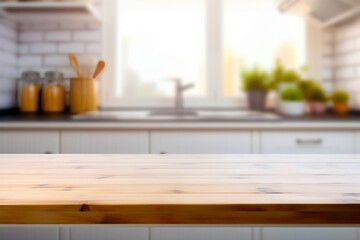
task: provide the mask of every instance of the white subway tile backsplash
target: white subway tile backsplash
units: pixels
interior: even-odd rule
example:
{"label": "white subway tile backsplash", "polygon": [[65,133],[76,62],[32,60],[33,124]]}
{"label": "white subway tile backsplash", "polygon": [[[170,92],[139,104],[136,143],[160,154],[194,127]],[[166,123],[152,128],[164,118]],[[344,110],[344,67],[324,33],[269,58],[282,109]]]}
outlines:
{"label": "white subway tile backsplash", "polygon": [[1,92],[15,92],[16,90],[16,81],[15,79],[5,78],[1,78],[0,76]]}
{"label": "white subway tile backsplash", "polygon": [[0,109],[4,109],[16,106],[15,98],[16,82],[15,80],[17,72],[16,66],[17,62],[17,33],[16,24],[10,20],[7,20],[3,18],[0,18]]}
{"label": "white subway tile backsplash", "polygon": [[335,37],[337,41],[341,41],[347,39],[352,39],[355,37],[359,36],[360,34],[359,22],[357,21],[352,24],[345,26],[337,30]]}
{"label": "white subway tile backsplash", "polygon": [[61,68],[57,68],[57,71],[59,71],[63,73],[65,78],[70,78],[75,77],[75,73],[73,69],[70,67],[63,67]]}
{"label": "white subway tile backsplash", "polygon": [[45,33],[45,41],[70,41],[71,39],[71,32],[69,31],[49,31]]}
{"label": "white subway tile backsplash", "polygon": [[334,66],[334,61],[332,57],[324,57],[323,62],[325,68],[330,68]]}
{"label": "white subway tile backsplash", "polygon": [[39,22],[34,24],[33,24],[29,27],[33,30],[53,30],[58,28],[58,24],[56,23],[51,22],[45,23],[46,22],[40,23]]}
{"label": "white subway tile backsplash", "polygon": [[32,30],[32,28],[33,24],[31,23],[23,23],[19,24],[17,28],[18,28],[19,31],[25,31]]}
{"label": "white subway tile backsplash", "polygon": [[342,26],[342,27],[335,29],[335,37],[336,41],[334,43],[334,69],[333,84],[335,89],[342,89],[350,92],[352,96],[350,104],[354,108],[360,110],[360,17],[359,19],[351,23]]}
{"label": "white subway tile backsplash", "polygon": [[15,53],[17,50],[17,45],[15,41],[13,40],[12,40],[5,38],[0,38],[0,50],[4,50],[3,51]]}
{"label": "white subway tile backsplash", "polygon": [[356,76],[355,74],[356,72],[354,67],[340,67],[342,68],[337,68],[335,71],[335,77],[338,79],[348,79],[355,78]]}
{"label": "white subway tile backsplash", "polygon": [[326,80],[322,82],[322,85],[326,92],[330,94],[334,89],[334,85],[332,81],[333,80]]}
{"label": "white subway tile backsplash", "polygon": [[346,81],[342,81],[338,80],[333,83],[335,89],[345,90],[343,89],[345,89]]}
{"label": "white subway tile backsplash", "polygon": [[11,53],[3,51],[0,51],[0,65],[1,63],[3,64],[7,64],[9,66],[15,66],[16,64],[16,59],[17,61],[15,53]]}
{"label": "white subway tile backsplash", "polygon": [[[17,23],[11,20],[0,18],[0,101],[0,109],[4,106],[9,107],[14,106],[14,102],[16,85],[16,79],[19,78],[22,72],[29,70],[39,71],[42,75],[47,71],[51,71],[58,70],[63,72],[67,78],[72,77],[75,75],[68,61],[67,53],[72,52],[77,54],[83,66],[82,72],[86,73],[92,71],[101,54],[101,24],[92,22],[71,22],[66,23],[42,22]],[[97,1],[99,6],[102,1]]]}
{"label": "white subway tile backsplash", "polygon": [[60,53],[70,53],[68,52],[75,53],[84,53],[85,51],[85,44],[81,43],[63,43],[59,44],[58,52]]}
{"label": "white subway tile backsplash", "polygon": [[330,44],[324,44],[323,49],[322,51],[324,56],[332,56],[333,52],[333,46]]}
{"label": "white subway tile backsplash", "polygon": [[355,71],[356,75],[356,77],[360,79],[360,65],[358,66],[357,66]]}
{"label": "white subway tile backsplash", "polygon": [[43,40],[43,33],[40,31],[24,31],[19,33],[19,39],[21,43],[30,42],[39,42]]}
{"label": "white subway tile backsplash", "polygon": [[30,51],[31,53],[40,54],[51,54],[56,52],[57,48],[55,44],[47,43],[35,43],[30,45]]}
{"label": "white subway tile backsplash", "polygon": [[99,23],[88,23],[87,26],[88,29],[100,29],[101,28],[101,24]]}
{"label": "white subway tile backsplash", "polygon": [[19,56],[18,60],[18,64],[19,66],[28,67],[38,67],[42,66],[42,58],[41,56],[29,55],[21,55],[23,56]]}
{"label": "white subway tile backsplash", "polygon": [[332,44],[334,41],[334,32],[331,30],[326,30],[328,31],[324,31],[323,39],[323,43],[326,44]]}
{"label": "white subway tile backsplash", "polygon": [[55,55],[51,56],[45,56],[44,59],[44,65],[50,67],[62,67],[67,66],[69,65],[69,61],[66,55]]}
{"label": "white subway tile backsplash", "polygon": [[360,87],[360,82],[358,80],[360,79],[354,79],[356,78],[352,79],[347,81],[345,81],[346,87],[349,91],[353,92],[357,92],[357,88],[358,90]]}
{"label": "white subway tile backsplash", "polygon": [[15,92],[0,92],[0,109],[5,109],[10,108],[16,106],[16,97]]}
{"label": "white subway tile backsplash", "polygon": [[0,25],[0,35],[5,38],[9,39],[14,40],[16,39],[17,35],[15,28],[14,28],[10,26],[4,22],[1,22]]}
{"label": "white subway tile backsplash", "polygon": [[99,43],[88,43],[86,49],[87,49],[87,53],[89,53],[100,54],[101,52],[101,44]]}
{"label": "white subway tile backsplash", "polygon": [[70,23],[60,23],[60,29],[71,30],[82,30],[86,28],[86,23],[78,22],[74,22]]}
{"label": "white subway tile backsplash", "polygon": [[334,57],[335,61],[335,66],[345,66],[354,65],[360,63],[360,51],[355,51],[349,53],[337,55]]}
{"label": "white subway tile backsplash", "polygon": [[[29,66],[32,65],[30,70],[35,70],[43,73],[42,69],[47,70],[57,70],[63,72],[67,78],[75,76],[70,66],[67,54],[71,52],[77,54],[80,61],[84,69],[82,69],[85,75],[85,73],[89,67],[85,65],[90,65],[92,69],[95,65],[95,64],[99,59],[99,55],[101,55],[100,34],[100,30],[94,28],[100,25],[92,25],[93,29],[90,30],[88,23],[75,23],[71,24],[58,24],[55,29],[45,29],[41,31],[38,29],[34,32],[40,32],[43,37],[41,40],[32,42],[24,42],[19,45],[19,60],[22,59],[19,63],[19,69],[18,74],[25,70],[29,70]],[[35,64],[28,63],[27,59],[32,56],[36,57]],[[25,30],[20,30],[20,32],[29,32],[29,28]],[[32,29],[34,26],[27,26]],[[47,28],[44,24],[43,28]]]}
{"label": "white subway tile backsplash", "polygon": [[335,53],[339,54],[343,53],[347,53],[351,51],[355,50],[356,42],[354,39],[350,39],[348,40],[342,41],[336,44],[335,49]]}
{"label": "white subway tile backsplash", "polygon": [[28,54],[30,50],[30,45],[28,44],[18,44],[18,53],[21,54]]}
{"label": "white subway tile backsplash", "polygon": [[7,79],[14,79],[18,77],[17,72],[16,66],[15,65],[13,66],[9,66],[1,64],[0,65],[0,77],[4,79],[6,78]]}
{"label": "white subway tile backsplash", "polygon": [[98,30],[84,30],[80,31],[75,31],[74,34],[74,39],[75,41],[90,42],[95,42],[100,41],[100,31]]}
{"label": "white subway tile backsplash", "polygon": [[322,71],[322,76],[323,80],[332,80],[333,76],[333,69],[329,68],[324,68]]}

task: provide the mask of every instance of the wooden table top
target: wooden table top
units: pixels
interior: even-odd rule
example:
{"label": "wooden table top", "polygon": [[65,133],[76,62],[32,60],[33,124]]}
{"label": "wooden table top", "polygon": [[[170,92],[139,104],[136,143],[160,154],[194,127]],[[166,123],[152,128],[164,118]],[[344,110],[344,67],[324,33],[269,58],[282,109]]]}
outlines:
{"label": "wooden table top", "polygon": [[0,155],[0,224],[320,224],[360,224],[360,155]]}

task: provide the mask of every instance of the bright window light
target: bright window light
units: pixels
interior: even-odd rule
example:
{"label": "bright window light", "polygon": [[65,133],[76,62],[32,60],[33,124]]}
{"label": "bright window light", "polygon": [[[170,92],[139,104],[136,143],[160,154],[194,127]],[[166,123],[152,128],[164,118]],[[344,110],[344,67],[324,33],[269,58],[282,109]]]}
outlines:
{"label": "bright window light", "polygon": [[304,20],[294,16],[281,14],[278,10],[274,1],[266,0],[253,0],[249,1],[239,0],[224,0],[223,11],[223,42],[224,64],[224,78],[223,83],[224,87],[224,96],[229,97],[239,95],[241,86],[240,73],[242,67],[257,65],[266,69],[271,69],[277,59],[281,60],[284,65],[291,68],[299,68],[305,64],[305,31]]}
{"label": "bright window light", "polygon": [[118,5],[118,39],[119,43],[118,52],[118,59],[120,71],[117,71],[118,75],[118,79],[116,88],[118,96],[136,98],[144,98],[167,97],[173,96],[174,88],[174,84],[169,79],[179,78],[185,83],[193,83],[196,87],[188,92],[188,95],[195,96],[205,96],[205,79],[206,19],[205,15],[206,5],[204,0],[121,0]]}

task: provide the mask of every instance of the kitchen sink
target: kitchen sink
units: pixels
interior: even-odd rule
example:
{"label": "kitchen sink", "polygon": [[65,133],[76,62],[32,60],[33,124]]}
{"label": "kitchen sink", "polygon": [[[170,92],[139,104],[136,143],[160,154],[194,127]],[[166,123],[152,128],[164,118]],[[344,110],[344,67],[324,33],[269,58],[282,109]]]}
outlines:
{"label": "kitchen sink", "polygon": [[77,115],[73,116],[74,119],[81,120],[110,120],[127,121],[238,121],[245,120],[249,121],[264,120],[277,120],[281,118],[273,113],[262,112],[248,111],[237,111],[235,110],[231,111],[227,110],[215,111],[216,110],[208,111],[197,111],[187,110],[181,113],[170,110],[161,110],[157,111],[105,111],[91,112]]}

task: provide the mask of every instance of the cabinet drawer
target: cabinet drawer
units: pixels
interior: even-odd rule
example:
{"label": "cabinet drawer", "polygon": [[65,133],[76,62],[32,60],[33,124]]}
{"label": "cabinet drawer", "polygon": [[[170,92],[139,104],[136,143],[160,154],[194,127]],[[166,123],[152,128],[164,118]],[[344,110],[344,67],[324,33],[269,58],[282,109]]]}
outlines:
{"label": "cabinet drawer", "polygon": [[151,134],[151,153],[156,154],[162,153],[171,154],[240,154],[251,153],[252,149],[251,142],[251,132],[239,131],[153,131]]}
{"label": "cabinet drawer", "polygon": [[357,240],[357,232],[356,228],[324,228],[310,227],[306,228],[302,227],[296,228],[278,228],[264,228],[262,231],[263,236],[263,240],[289,240],[287,239],[296,240],[323,240],[321,239],[328,240]]}
{"label": "cabinet drawer", "polygon": [[52,227],[35,227],[31,226],[33,227],[0,227],[0,239],[3,240],[58,240],[59,230],[58,228]]}
{"label": "cabinet drawer", "polygon": [[266,131],[261,133],[261,152],[265,154],[351,154],[355,152],[355,136],[353,132],[343,131],[333,131],[329,132],[315,131]]}
{"label": "cabinet drawer", "polygon": [[72,154],[148,154],[148,131],[97,131],[91,130],[93,131],[63,131],[61,134],[61,153]]}
{"label": "cabinet drawer", "polygon": [[0,153],[5,154],[36,154],[55,153],[59,153],[59,132],[55,131],[35,131],[20,130],[16,131],[0,131]]}
{"label": "cabinet drawer", "polygon": [[168,228],[162,227],[164,228],[151,228],[151,240],[221,240],[252,240],[252,233],[251,228],[224,227],[166,227]]}
{"label": "cabinet drawer", "polygon": [[148,240],[148,234],[149,230],[147,228],[127,227],[89,227],[80,227],[76,228],[70,228],[70,239],[73,240],[120,240],[124,239],[125,240]]}

